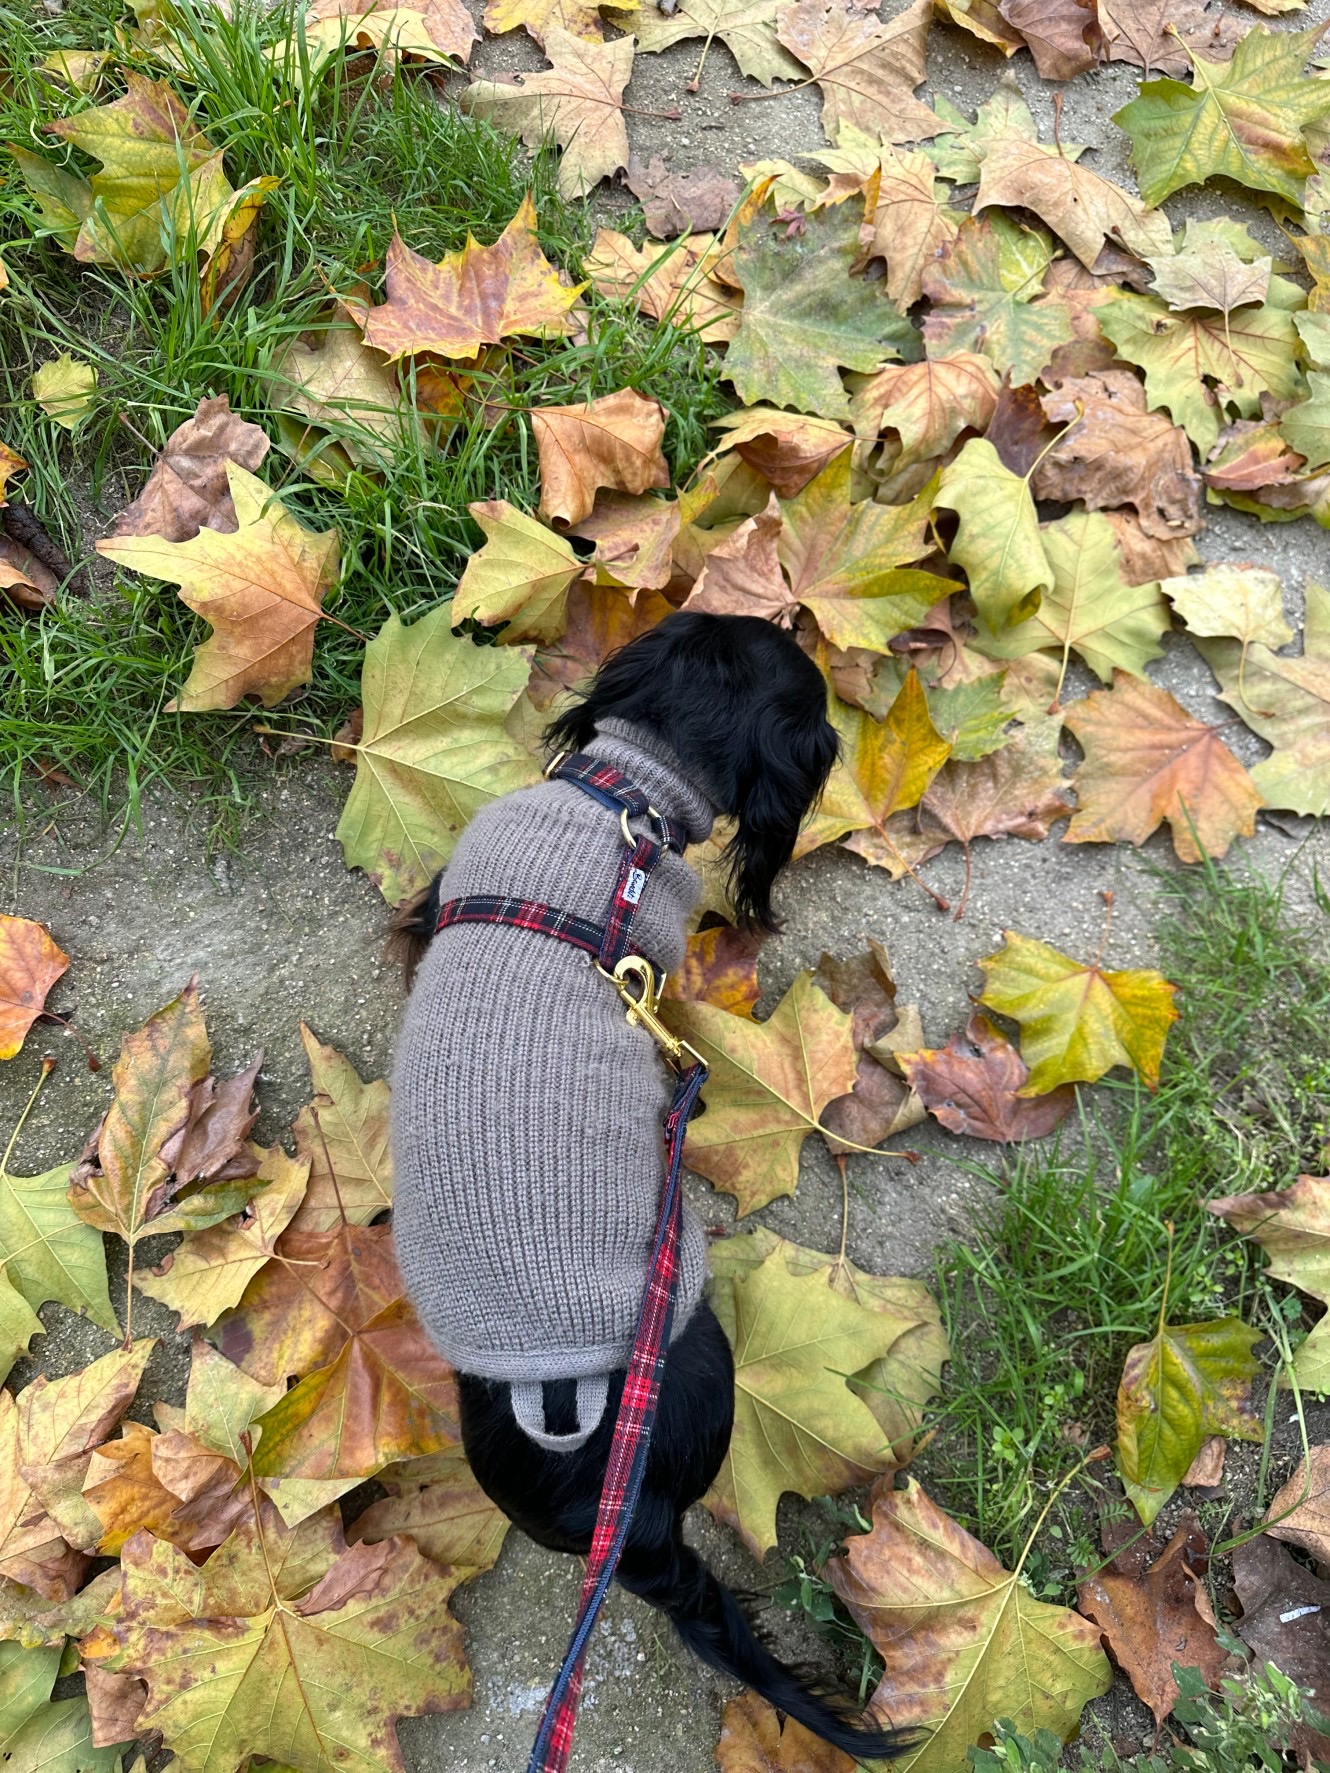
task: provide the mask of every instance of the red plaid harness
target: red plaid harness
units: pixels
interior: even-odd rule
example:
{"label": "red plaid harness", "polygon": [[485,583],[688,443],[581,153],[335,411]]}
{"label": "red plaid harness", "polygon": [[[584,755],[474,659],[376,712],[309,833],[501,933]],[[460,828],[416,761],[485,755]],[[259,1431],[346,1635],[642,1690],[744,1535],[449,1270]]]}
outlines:
{"label": "red plaid harness", "polygon": [[[576,1622],[559,1674],[548,1696],[527,1773],[563,1773],[572,1747],[586,1645],[620,1559],[644,1474],[673,1315],[682,1203],[680,1169],[686,1124],[707,1076],[707,1067],[693,1051],[669,1034],[655,1014],[660,983],[650,962],[630,950],[633,918],[651,874],[668,848],[683,853],[687,834],[679,824],[658,814],[638,788],[613,768],[582,753],[556,759],[546,774],[570,782],[620,816],[626,845],[604,926],[542,903],[475,895],[443,903],[435,931],[466,922],[500,923],[548,935],[587,951],[619,991],[631,1020],[644,1027],[658,1042],[679,1077],[664,1124],[665,1174],[643,1302],[619,1405]],[[650,818],[659,838],[632,833],[629,818]]]}

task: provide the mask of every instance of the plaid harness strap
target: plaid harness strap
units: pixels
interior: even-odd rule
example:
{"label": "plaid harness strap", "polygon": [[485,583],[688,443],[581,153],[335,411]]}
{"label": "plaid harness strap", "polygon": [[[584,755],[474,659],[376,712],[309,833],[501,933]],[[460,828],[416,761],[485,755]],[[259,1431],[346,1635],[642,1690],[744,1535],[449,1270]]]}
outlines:
{"label": "plaid harness strap", "polygon": [[[681,1069],[664,1125],[665,1172],[644,1296],[617,1414],[575,1625],[559,1672],[546,1702],[526,1773],[564,1773],[572,1747],[586,1646],[622,1554],[645,1472],[674,1311],[682,1211],[681,1164],[687,1122],[708,1074],[699,1060]],[[547,774],[573,783],[611,810],[619,810],[626,843],[604,925],[540,903],[474,895],[442,904],[435,930],[466,922],[499,923],[548,935],[584,950],[609,972],[630,952],[632,921],[649,877],[668,848],[682,853],[688,839],[681,825],[658,814],[630,781],[604,763],[579,753],[556,761]],[[660,840],[633,834],[627,821],[647,816],[655,823]]]}

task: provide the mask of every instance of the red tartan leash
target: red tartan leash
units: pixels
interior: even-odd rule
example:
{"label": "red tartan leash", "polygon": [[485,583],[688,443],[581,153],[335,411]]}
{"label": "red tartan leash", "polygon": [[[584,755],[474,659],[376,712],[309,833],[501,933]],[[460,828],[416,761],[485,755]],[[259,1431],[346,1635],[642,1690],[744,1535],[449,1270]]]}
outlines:
{"label": "red tartan leash", "polygon": [[[684,850],[687,834],[676,822],[662,818],[628,779],[599,760],[579,754],[556,759],[546,774],[569,781],[620,815],[626,845],[604,926],[541,903],[476,895],[444,903],[435,930],[466,922],[500,923],[555,937],[589,952],[620,994],[630,1019],[649,1031],[679,1076],[664,1124],[665,1172],[645,1293],[618,1409],[576,1621],[558,1676],[548,1695],[527,1773],[564,1773],[572,1746],[586,1646],[623,1551],[646,1466],[673,1317],[682,1208],[680,1173],[686,1125],[708,1073],[704,1061],[666,1029],[656,1013],[661,985],[650,962],[629,950],[632,922],[647,882],[667,849]],[[628,824],[632,817],[652,819],[660,839],[635,835]]]}

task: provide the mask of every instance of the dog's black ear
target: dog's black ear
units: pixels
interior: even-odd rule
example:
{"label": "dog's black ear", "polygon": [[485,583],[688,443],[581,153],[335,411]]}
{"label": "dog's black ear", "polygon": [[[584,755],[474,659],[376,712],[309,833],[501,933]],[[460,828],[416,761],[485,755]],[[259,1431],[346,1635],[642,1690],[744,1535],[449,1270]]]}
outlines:
{"label": "dog's black ear", "polygon": [[772,931],[779,927],[770,902],[776,880],[791,858],[803,818],[820,797],[838,750],[837,736],[820,705],[806,706],[796,713],[770,702],[757,711],[757,717],[743,737],[751,751],[746,768],[736,773],[748,783],[736,807],[738,827],[726,850],[730,868],[730,898],[741,923]]}

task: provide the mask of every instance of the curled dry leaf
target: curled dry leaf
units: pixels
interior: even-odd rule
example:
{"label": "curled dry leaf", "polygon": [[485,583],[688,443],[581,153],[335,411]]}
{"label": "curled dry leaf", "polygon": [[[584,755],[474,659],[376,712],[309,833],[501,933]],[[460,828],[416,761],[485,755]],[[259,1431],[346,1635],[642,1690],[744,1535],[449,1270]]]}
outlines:
{"label": "curled dry leaf", "polygon": [[765,619],[787,628],[792,626],[798,604],[781,571],[777,546],[782,530],[781,508],[773,491],[766,509],[743,522],[708,554],[703,569],[683,607],[708,614],[742,614]]}
{"label": "curled dry leaf", "polygon": [[[1270,1258],[1266,1272],[1271,1278],[1286,1281],[1328,1305],[1330,1300],[1330,1178],[1300,1176],[1290,1188],[1280,1191],[1224,1197],[1209,1202],[1209,1211],[1226,1220],[1235,1230],[1254,1239]],[[1317,1391],[1330,1391],[1330,1316],[1318,1322],[1294,1354],[1293,1375],[1302,1388]]]}
{"label": "curled dry leaf", "polygon": [[1106,244],[1119,244],[1139,257],[1171,251],[1173,233],[1167,218],[1159,210],[1149,209],[1108,179],[1063,154],[1056,145],[1048,146],[1014,134],[989,139],[981,163],[976,213],[992,206],[1029,209],[1055,231],[1087,269],[1092,269]]}
{"label": "curled dry leaf", "polygon": [[850,401],[850,414],[857,436],[870,441],[889,431],[900,437],[900,466],[941,456],[967,428],[984,432],[994,412],[1000,380],[988,358],[965,351],[930,358],[921,363],[889,366],[860,385]]}
{"label": "curled dry leaf", "polygon": [[154,536],[173,542],[188,541],[204,527],[223,533],[235,533],[238,523],[226,470],[229,461],[253,473],[259,467],[270,445],[263,430],[231,413],[227,396],[201,399],[193,416],[171,433],[139,496],[117,518],[111,532],[113,537]]}
{"label": "curled dry leaf", "polygon": [[627,236],[612,230],[600,229],[584,267],[596,289],[605,295],[633,301],[640,310],[658,321],[666,320],[710,343],[718,344],[732,339],[738,327],[738,297],[713,275],[720,251],[712,234],[689,235],[670,244],[649,240],[639,249]]}
{"label": "curled dry leaf", "polygon": [[1023,39],[1033,58],[1040,77],[1045,80],[1066,81],[1094,67],[1099,60],[1102,38],[1094,0],[998,0],[998,9],[1002,17]]}
{"label": "curled dry leaf", "polygon": [[184,1124],[162,1144],[160,1155],[164,1164],[174,1173],[178,1187],[202,1180],[233,1179],[256,1175],[256,1152],[247,1146],[247,1137],[259,1113],[252,1094],[264,1057],[261,1049],[249,1066],[219,1086],[211,1073],[193,1087]]}
{"label": "curled dry leaf", "polygon": [[924,1107],[893,1063],[895,1051],[923,1037],[917,1005],[896,1006],[896,989],[885,948],[872,939],[867,952],[846,962],[824,953],[813,976],[815,982],[838,1008],[852,1016],[852,1038],[859,1061],[853,1091],[828,1103],[821,1117],[828,1148],[835,1155],[843,1150],[841,1139],[857,1145],[874,1146],[924,1120]]}
{"label": "curled dry leaf", "polygon": [[641,205],[649,234],[662,241],[681,235],[722,229],[743,196],[740,182],[711,164],[674,172],[660,156],[654,156],[645,164],[635,157],[630,158],[626,183]]}
{"label": "curled dry leaf", "polygon": [[1321,1564],[1330,1563],[1330,1446],[1320,1445],[1309,1449],[1287,1482],[1271,1501],[1263,1524],[1265,1533],[1309,1552]]}
{"label": "curled dry leaf", "polygon": [[98,1555],[117,1555],[128,1538],[141,1529],[191,1552],[204,1552],[220,1544],[251,1512],[250,1494],[239,1465],[201,1445],[185,1432],[175,1429],[161,1435],[136,1422],[125,1422],[121,1436],[94,1449],[82,1485],[82,1495],[101,1525],[102,1535],[95,1548]]}
{"label": "curled dry leaf", "polygon": [[592,514],[597,489],[604,488],[636,494],[671,486],[670,472],[661,449],[667,415],[661,403],[627,388],[577,406],[546,406],[533,409],[530,416],[539,456],[541,479],[540,515],[558,524],[577,525]]}
{"label": "curled dry leaf", "polygon": [[762,476],[783,500],[794,497],[854,441],[841,424],[809,415],[785,412],[766,406],[759,406],[726,415],[714,423],[723,436],[710,461],[731,450]]}
{"label": "curled dry leaf", "polygon": [[69,966],[69,956],[59,948],[44,925],[33,920],[0,913],[0,1059],[12,1058],[19,1052],[30,1029],[43,1012],[46,996]]}
{"label": "curled dry leaf", "polygon": [[1058,1085],[1048,1094],[1033,1099],[1019,1095],[1030,1075],[1016,1048],[983,1015],[972,1014],[963,1033],[952,1035],[944,1048],[902,1053],[899,1060],[911,1085],[928,1112],[948,1130],[964,1136],[1005,1143],[1045,1136],[1063,1122],[1075,1103],[1075,1089],[1069,1084]]}

